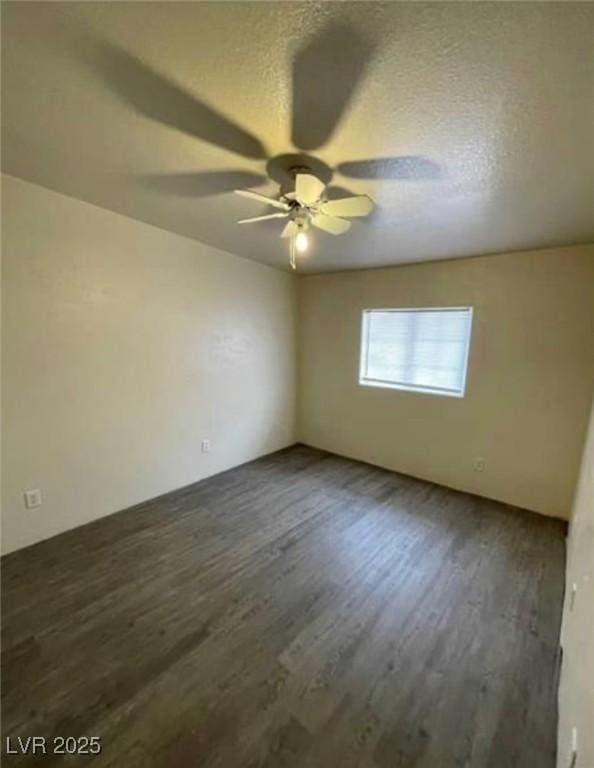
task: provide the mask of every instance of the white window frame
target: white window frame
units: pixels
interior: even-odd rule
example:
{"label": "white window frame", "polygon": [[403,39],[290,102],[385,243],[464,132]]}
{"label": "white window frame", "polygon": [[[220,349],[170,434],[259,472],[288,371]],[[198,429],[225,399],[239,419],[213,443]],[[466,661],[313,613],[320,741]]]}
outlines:
{"label": "white window frame", "polygon": [[[360,345],[359,376],[358,382],[360,386],[391,389],[426,394],[439,395],[460,398],[464,398],[465,394],[473,323],[473,306],[453,306],[451,307],[410,307],[388,308],[366,308],[362,310]],[[433,311],[437,312],[458,311],[465,311],[470,313],[470,331],[468,335],[464,358],[465,363],[464,367],[461,390],[453,390],[435,386],[413,385],[391,381],[368,379],[363,375],[366,366],[367,352],[369,344],[369,327],[368,318],[371,313],[377,312],[390,313],[430,312]]]}

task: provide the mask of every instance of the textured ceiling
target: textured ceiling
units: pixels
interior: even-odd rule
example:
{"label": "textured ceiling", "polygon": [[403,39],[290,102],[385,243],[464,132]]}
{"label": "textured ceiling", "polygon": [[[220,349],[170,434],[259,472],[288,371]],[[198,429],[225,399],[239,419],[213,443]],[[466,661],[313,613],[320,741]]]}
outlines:
{"label": "textured ceiling", "polygon": [[287,263],[286,242],[277,238],[282,221],[240,227],[235,220],[264,213],[263,206],[229,193],[236,186],[251,187],[276,196],[296,153],[308,154],[310,166],[332,183],[332,194],[367,193],[377,202],[377,211],[339,238],[315,231],[311,249],[299,266],[304,272],[353,268],[594,241],[594,3],[530,3],[162,2],[2,2],[2,162],[6,172],[235,253],[284,267]]}

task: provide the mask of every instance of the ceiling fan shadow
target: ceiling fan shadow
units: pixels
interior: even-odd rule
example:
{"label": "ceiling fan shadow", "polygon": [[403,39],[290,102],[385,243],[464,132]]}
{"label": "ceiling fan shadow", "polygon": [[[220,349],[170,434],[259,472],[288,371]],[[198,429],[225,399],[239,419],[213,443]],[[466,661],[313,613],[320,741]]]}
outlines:
{"label": "ceiling fan shadow", "polygon": [[346,188],[338,185],[331,185],[326,187],[325,195],[328,200],[335,200],[340,198],[354,196],[352,195],[356,194]]}
{"label": "ceiling fan shadow", "polygon": [[213,171],[203,172],[155,173],[138,175],[136,179],[144,186],[159,193],[181,197],[197,198],[229,193],[238,188],[259,186],[267,181],[266,177],[260,174],[238,170],[234,171]]}
{"label": "ceiling fan shadow", "polygon": [[387,157],[356,161],[349,161],[339,164],[337,168],[338,172],[347,177],[359,179],[432,180],[441,178],[442,174],[440,166],[430,159],[421,156],[409,155],[411,156]]}
{"label": "ceiling fan shadow", "polygon": [[112,90],[116,93],[129,105],[143,115],[214,145],[248,158],[263,159],[267,156],[266,150],[258,138],[220,113],[168,78],[155,71],[142,61],[116,45],[106,42],[91,47],[91,53],[86,54],[93,68]]}
{"label": "ceiling fan shadow", "polygon": [[373,55],[374,47],[354,32],[350,27],[334,23],[324,29],[296,53],[292,67],[293,94],[292,99],[292,125],[291,138],[294,145],[301,150],[315,150],[326,144],[335,131]]}

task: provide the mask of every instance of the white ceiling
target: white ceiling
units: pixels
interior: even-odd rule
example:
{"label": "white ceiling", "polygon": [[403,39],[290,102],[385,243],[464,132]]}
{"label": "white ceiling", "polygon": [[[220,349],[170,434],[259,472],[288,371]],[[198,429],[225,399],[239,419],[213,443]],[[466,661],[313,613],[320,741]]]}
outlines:
{"label": "white ceiling", "polygon": [[[338,238],[316,231],[310,252],[299,267],[305,271],[344,269],[594,241],[594,3],[573,3],[179,2],[2,2],[2,163],[6,172],[235,253],[283,267],[287,264],[286,241],[277,240],[282,221],[240,227],[235,220],[265,212],[261,205],[231,194],[231,188],[251,186],[266,194],[277,194],[284,169],[295,162],[282,156],[306,150],[313,168],[332,177],[333,194],[368,193],[379,207],[369,220],[356,222],[348,234]],[[379,157],[395,160],[350,167],[349,162]]]}

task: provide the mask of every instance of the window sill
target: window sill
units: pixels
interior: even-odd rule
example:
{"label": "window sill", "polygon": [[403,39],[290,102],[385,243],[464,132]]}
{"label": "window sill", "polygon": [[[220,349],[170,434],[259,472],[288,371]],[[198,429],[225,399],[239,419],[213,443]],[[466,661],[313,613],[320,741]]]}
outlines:
{"label": "window sill", "polygon": [[417,387],[409,385],[391,383],[387,382],[382,382],[360,379],[358,382],[359,386],[385,389],[398,390],[420,394],[426,394],[457,398],[458,399],[463,399],[465,395],[464,391],[460,392],[436,388],[422,387]]}

